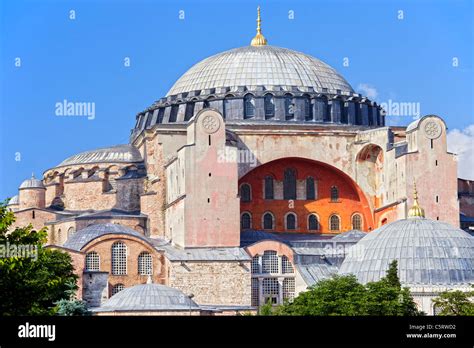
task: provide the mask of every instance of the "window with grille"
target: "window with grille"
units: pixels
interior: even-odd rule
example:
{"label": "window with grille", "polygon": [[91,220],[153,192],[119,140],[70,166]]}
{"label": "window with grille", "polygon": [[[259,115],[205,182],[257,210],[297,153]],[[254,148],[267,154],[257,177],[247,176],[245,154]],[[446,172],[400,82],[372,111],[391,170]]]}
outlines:
{"label": "window with grille", "polygon": [[122,242],[115,242],[112,246],[112,274],[115,275],[126,275],[127,273],[127,249],[126,245]]}
{"label": "window with grille", "polygon": [[263,219],[263,228],[269,230],[273,229],[273,217],[271,213],[265,213]]}
{"label": "window with grille", "polygon": [[258,306],[259,304],[259,282],[258,278],[252,278],[251,281],[251,305],[254,306]]}
{"label": "window with grille", "polygon": [[332,186],[331,189],[330,193],[331,195],[331,201],[333,202],[337,202],[339,199],[339,191],[337,187],[336,186]]}
{"label": "window with grille", "polygon": [[240,197],[242,202],[250,202],[251,200],[251,188],[249,184],[244,184],[242,185],[241,186],[240,193]]}
{"label": "window with grille", "polygon": [[248,213],[243,213],[241,217],[241,229],[250,229],[251,227],[251,215]]}
{"label": "window with grille", "polygon": [[354,214],[352,218],[352,228],[358,230],[362,230],[362,220],[360,215],[358,214]]}
{"label": "window with grille", "polygon": [[294,273],[294,269],[292,265],[290,260],[289,260],[287,256],[283,255],[281,259],[282,261],[282,272],[283,274]]}
{"label": "window with grille", "polygon": [[271,176],[266,176],[265,179],[265,183],[264,181],[265,186],[264,190],[265,194],[265,199],[274,199],[274,186],[273,177]]}
{"label": "window with grille", "polygon": [[296,228],[296,215],[292,213],[288,213],[286,217],[286,229],[289,230],[295,230]]}
{"label": "window with grille", "polygon": [[194,112],[194,102],[188,102],[186,105],[185,113],[185,117],[184,119],[185,121],[189,121],[193,116]]}
{"label": "window with grille", "polygon": [[293,278],[284,278],[282,286],[283,299],[286,300],[293,300],[295,295],[295,279]]}
{"label": "window with grille", "polygon": [[330,230],[333,231],[339,231],[340,229],[340,220],[338,216],[334,215],[333,214],[330,218]]}
{"label": "window with grille", "polygon": [[100,256],[95,252],[88,252],[86,256],[86,271],[99,271],[100,269]]}
{"label": "window with grille", "polygon": [[142,252],[138,257],[138,273],[141,275],[152,275],[152,266],[153,268],[152,256],[147,252]]}
{"label": "window with grille", "polygon": [[276,251],[266,250],[268,251],[265,251],[262,257],[262,273],[278,273],[279,271],[278,263],[279,263],[278,257]]}
{"label": "window with grille", "polygon": [[284,191],[284,199],[289,200],[295,200],[296,198],[296,170],[292,169],[293,168],[289,168],[285,170],[284,175],[283,189]]}
{"label": "window with grille", "polygon": [[265,118],[268,119],[273,118],[275,114],[275,108],[273,96],[269,94],[267,94],[266,96],[265,94],[264,100]]}
{"label": "window with grille", "polygon": [[291,95],[286,95],[285,98],[285,119],[288,120],[294,119],[294,108],[293,99]]}
{"label": "window with grille", "polygon": [[252,258],[251,267],[251,273],[255,274],[259,274],[260,272],[260,266],[259,264],[260,256],[257,255]]}
{"label": "window with grille", "polygon": [[244,118],[253,118],[255,115],[255,102],[254,97],[250,95],[246,95],[244,98]]}
{"label": "window with grille", "polygon": [[309,200],[314,200],[316,199],[315,188],[315,182],[313,177],[308,177],[306,180],[306,199]]}
{"label": "window with grille", "polygon": [[308,229],[311,230],[315,230],[313,231],[319,230],[319,223],[316,215],[312,214],[308,216]]}
{"label": "window with grille", "polygon": [[125,288],[123,284],[117,284],[112,287],[111,296],[112,296],[123,290],[125,289],[123,288]]}
{"label": "window with grille", "polygon": [[277,279],[275,278],[264,278],[262,281],[262,292],[264,296],[267,295],[278,295],[279,293],[279,284]]}

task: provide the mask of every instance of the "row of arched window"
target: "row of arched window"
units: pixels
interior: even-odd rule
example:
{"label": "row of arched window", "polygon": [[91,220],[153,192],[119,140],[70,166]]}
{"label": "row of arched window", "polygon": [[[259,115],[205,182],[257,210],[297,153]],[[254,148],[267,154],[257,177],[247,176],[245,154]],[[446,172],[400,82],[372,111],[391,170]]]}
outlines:
{"label": "row of arched window", "polygon": [[[127,275],[127,246],[122,242],[116,242],[112,245],[111,252],[111,275]],[[141,252],[138,257],[138,275],[152,275],[153,267],[153,259],[151,254],[147,252]],[[100,271],[100,256],[97,252],[93,251],[86,254],[86,263],[85,267],[86,271]]]}
{"label": "row of arched window", "polygon": [[[296,171],[291,168],[285,170],[284,174],[283,189],[283,199],[288,200],[297,200],[297,182]],[[313,177],[306,177],[305,184],[306,200],[317,200],[317,195],[316,182]],[[269,175],[264,178],[264,199],[271,200],[275,199],[274,180],[274,176]],[[240,187],[240,197],[242,202],[248,202],[252,201],[252,189],[251,185],[247,183],[243,183]],[[330,189],[330,196],[331,202],[339,202],[339,190],[337,186],[332,186]]]}
{"label": "row of arched window", "polygon": [[[284,215],[284,222],[285,230],[294,230],[298,229],[298,222],[297,215],[291,211]],[[263,213],[261,224],[261,228],[265,230],[274,230],[276,222],[274,214],[270,212]],[[312,213],[307,216],[307,229],[310,231],[320,231],[320,221],[318,217],[315,213]],[[329,231],[341,231],[341,219],[338,214],[334,214],[329,217]],[[252,229],[252,216],[250,212],[243,212],[241,215],[241,230]],[[356,213],[351,216],[352,229],[362,230],[362,217],[360,213]]]}

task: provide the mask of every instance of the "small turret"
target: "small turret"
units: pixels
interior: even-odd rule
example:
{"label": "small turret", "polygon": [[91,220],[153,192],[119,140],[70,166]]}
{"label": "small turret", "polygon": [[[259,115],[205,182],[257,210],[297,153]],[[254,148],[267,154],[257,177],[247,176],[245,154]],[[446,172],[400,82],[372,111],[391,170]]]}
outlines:
{"label": "small turret", "polygon": [[31,178],[23,181],[19,188],[19,209],[36,208],[45,208],[45,195],[46,189],[42,181],[35,178],[33,173]]}

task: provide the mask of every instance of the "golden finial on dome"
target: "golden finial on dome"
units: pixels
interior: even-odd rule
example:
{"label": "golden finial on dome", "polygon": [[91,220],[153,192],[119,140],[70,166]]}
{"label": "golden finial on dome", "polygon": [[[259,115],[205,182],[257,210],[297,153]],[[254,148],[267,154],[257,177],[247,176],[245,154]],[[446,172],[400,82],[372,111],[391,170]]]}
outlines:
{"label": "golden finial on dome", "polygon": [[425,216],[425,214],[424,209],[419,206],[418,199],[418,195],[416,187],[416,183],[415,182],[413,183],[414,187],[413,206],[409,209],[408,216],[409,217],[420,217],[424,218]]}
{"label": "golden finial on dome", "polygon": [[258,6],[257,11],[258,15],[257,16],[257,32],[256,36],[252,39],[251,44],[251,46],[262,46],[267,45],[267,41],[265,37],[262,35],[261,30],[261,23],[260,10],[260,6]]}

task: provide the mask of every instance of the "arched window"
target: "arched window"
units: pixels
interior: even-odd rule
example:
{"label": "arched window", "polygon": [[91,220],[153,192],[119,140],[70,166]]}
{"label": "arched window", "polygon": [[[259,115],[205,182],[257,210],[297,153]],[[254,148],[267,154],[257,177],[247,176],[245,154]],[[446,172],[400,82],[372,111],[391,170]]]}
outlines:
{"label": "arched window", "polygon": [[127,246],[122,242],[115,242],[112,246],[112,274],[115,275],[126,275],[127,273]]}
{"label": "arched window", "polygon": [[260,257],[261,256],[257,255],[252,258],[251,267],[251,272],[252,274],[256,274],[260,273]]}
{"label": "arched window", "polygon": [[85,267],[86,271],[100,271],[100,257],[98,253],[94,252],[89,252],[88,254],[87,252],[85,263],[86,263]]}
{"label": "arched window", "polygon": [[273,221],[274,219],[272,214],[268,212],[264,214],[263,219],[263,228],[267,230],[271,230],[274,228],[273,225]]}
{"label": "arched window", "polygon": [[194,112],[194,102],[188,102],[186,105],[185,113],[185,117],[184,119],[185,121],[189,121],[193,116]]}
{"label": "arched window", "polygon": [[295,169],[289,168],[285,170],[284,175],[284,181],[283,185],[284,195],[284,199],[288,200],[292,200],[296,199],[296,173]]}
{"label": "arched window", "polygon": [[294,119],[294,109],[293,98],[290,94],[286,94],[288,95],[285,95],[285,119],[288,120]]}
{"label": "arched window", "polygon": [[286,216],[286,229],[289,230],[295,230],[296,228],[296,215],[293,213],[288,213]]}
{"label": "arched window", "polygon": [[310,121],[313,120],[312,104],[309,96],[305,96],[304,99],[304,113],[305,119],[306,121]]}
{"label": "arched window", "polygon": [[143,252],[139,254],[138,259],[138,271],[139,275],[152,275],[153,262],[151,254],[147,252]]}
{"label": "arched window", "polygon": [[251,217],[250,213],[246,212],[241,215],[241,228],[242,230],[246,229],[250,229],[251,227]]}
{"label": "arched window", "polygon": [[112,296],[125,289],[124,284],[117,284],[112,287],[111,296]]}
{"label": "arched window", "polygon": [[206,109],[210,107],[210,104],[208,100],[204,100],[203,103],[203,109]]}
{"label": "arched window", "polygon": [[330,230],[333,231],[339,231],[340,229],[340,218],[336,215],[332,215],[330,218]]}
{"label": "arched window", "polygon": [[360,214],[354,214],[352,217],[352,229],[361,230],[362,230],[362,219]]}
{"label": "arched window", "polygon": [[59,229],[57,235],[58,238],[57,243],[58,245],[62,244],[62,233],[61,229]]}
{"label": "arched window", "polygon": [[277,252],[272,250],[266,250],[263,255],[262,258],[262,273],[279,273],[279,260],[277,254]]}
{"label": "arched window", "polygon": [[290,260],[289,260],[287,256],[283,255],[281,259],[282,263],[282,273],[285,274],[294,273],[294,269],[292,265]]}
{"label": "arched window", "polygon": [[306,199],[309,200],[315,200],[316,198],[315,189],[315,185],[314,178],[312,177],[308,177],[306,180]]}
{"label": "arched window", "polygon": [[331,197],[331,202],[338,202],[339,200],[339,191],[337,187],[336,186],[332,186],[331,189],[331,193],[330,191]]}
{"label": "arched window", "polygon": [[310,214],[308,218],[308,230],[315,231],[319,230],[319,222],[317,216],[314,214]]}
{"label": "arched window", "polygon": [[242,184],[240,190],[240,197],[242,202],[250,202],[251,200],[251,186],[248,184]]}
{"label": "arched window", "polygon": [[269,119],[274,117],[275,115],[275,110],[274,99],[272,95],[270,94],[266,94],[264,98],[264,99],[265,119]]}
{"label": "arched window", "polygon": [[253,118],[255,115],[255,101],[253,96],[249,94],[246,94],[244,98],[244,117],[245,119],[249,118]]}
{"label": "arched window", "polygon": [[266,176],[265,179],[265,187],[264,189],[265,197],[263,198],[268,199],[274,199],[274,180],[272,176]]}
{"label": "arched window", "polygon": [[68,230],[67,235],[68,233],[68,238],[72,236],[75,232],[75,231],[74,227],[70,227]]}

